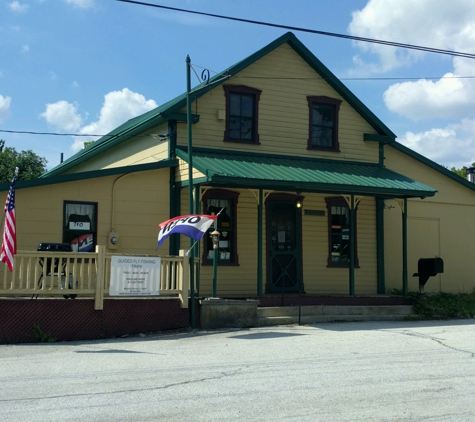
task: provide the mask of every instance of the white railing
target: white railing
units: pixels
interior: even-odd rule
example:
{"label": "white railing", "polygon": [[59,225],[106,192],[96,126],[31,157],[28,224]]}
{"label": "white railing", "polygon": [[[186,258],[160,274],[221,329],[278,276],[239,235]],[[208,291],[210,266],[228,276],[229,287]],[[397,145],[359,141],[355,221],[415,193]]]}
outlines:
{"label": "white railing", "polygon": [[[6,265],[3,265],[3,274],[0,266],[0,296],[27,296],[36,297],[40,296],[77,295],[83,297],[94,297],[94,309],[103,310],[103,298],[109,296],[111,261],[112,255],[134,256],[138,255],[110,254],[105,254],[105,246],[97,246],[95,253],[27,251],[20,251],[15,255],[14,270],[10,273]],[[182,254],[178,256],[161,256],[160,296],[176,297],[180,299],[182,307],[186,308],[188,304],[189,286],[189,258]],[[195,260],[195,266],[200,264]]]}

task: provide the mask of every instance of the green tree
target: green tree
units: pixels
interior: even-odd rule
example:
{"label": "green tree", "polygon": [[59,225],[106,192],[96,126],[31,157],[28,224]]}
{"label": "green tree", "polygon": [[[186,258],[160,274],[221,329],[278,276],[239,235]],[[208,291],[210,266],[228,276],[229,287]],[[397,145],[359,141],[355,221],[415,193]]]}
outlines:
{"label": "green tree", "polygon": [[453,166],[450,170],[460,176],[464,178],[466,178],[466,173],[467,167],[463,166],[462,168],[458,169],[454,167]]}
{"label": "green tree", "polygon": [[0,139],[0,183],[10,182],[13,178],[15,167],[19,167],[19,171],[17,180],[29,180],[37,178],[46,170],[47,161],[45,157],[40,157],[31,150],[18,152],[15,148],[9,147],[5,147],[5,141]]}

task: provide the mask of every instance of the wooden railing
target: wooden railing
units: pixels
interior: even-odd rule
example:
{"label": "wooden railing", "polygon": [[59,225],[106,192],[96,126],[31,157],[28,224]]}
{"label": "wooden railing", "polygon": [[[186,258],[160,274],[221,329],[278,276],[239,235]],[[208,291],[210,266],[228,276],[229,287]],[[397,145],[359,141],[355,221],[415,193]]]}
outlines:
{"label": "wooden railing", "polygon": [[[11,296],[36,298],[40,296],[67,296],[94,297],[94,309],[103,310],[103,298],[109,296],[109,289],[111,281],[111,256],[136,256],[138,255],[110,254],[105,254],[105,246],[97,246],[95,253],[28,251],[20,251],[15,255],[13,272],[10,273],[6,265],[3,265],[3,275],[0,266],[0,296]],[[178,256],[161,256],[159,296],[178,297],[183,308],[188,307],[189,285],[189,259],[182,253]],[[195,266],[200,264],[195,260]]]}

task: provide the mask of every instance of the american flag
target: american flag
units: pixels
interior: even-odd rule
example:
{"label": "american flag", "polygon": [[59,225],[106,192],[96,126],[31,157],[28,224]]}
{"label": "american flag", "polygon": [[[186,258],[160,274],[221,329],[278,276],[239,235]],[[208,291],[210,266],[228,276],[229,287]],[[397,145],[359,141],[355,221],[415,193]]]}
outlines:
{"label": "american flag", "polygon": [[18,171],[18,169],[16,169],[6,200],[5,207],[4,206],[5,219],[2,242],[0,261],[6,263],[11,273],[13,270],[14,255],[17,253],[16,236],[16,228],[15,205],[15,183]]}

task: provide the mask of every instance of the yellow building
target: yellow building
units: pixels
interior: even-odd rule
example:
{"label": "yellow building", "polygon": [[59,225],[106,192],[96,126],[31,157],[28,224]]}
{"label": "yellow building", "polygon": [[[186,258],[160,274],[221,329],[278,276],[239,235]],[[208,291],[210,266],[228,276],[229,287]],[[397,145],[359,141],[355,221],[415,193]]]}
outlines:
{"label": "yellow building", "polygon": [[[475,185],[398,143],[394,134],[359,100],[291,33],[287,33],[251,56],[191,90],[188,109],[186,93],[147,113],[128,121],[36,180],[17,183],[17,232],[19,250],[35,250],[39,242],[69,242],[75,249],[86,251],[98,244],[105,244],[110,251],[138,254],[155,253],[159,224],[171,217],[190,213],[215,214],[223,210],[218,219],[219,242],[217,294],[221,297],[244,297],[299,293],[310,295],[384,295],[396,289],[405,292],[418,289],[418,259],[442,257],[445,270],[428,280],[425,291],[466,292],[474,289],[475,262],[471,259],[472,217],[475,210]],[[194,250],[202,265],[195,281],[200,295],[211,295],[214,253],[210,237],[206,234]],[[158,252],[173,254],[190,246],[189,238],[172,234]],[[190,195],[190,172],[194,178]]]}

